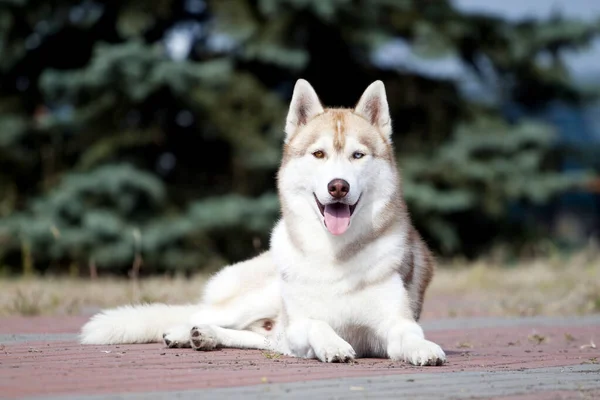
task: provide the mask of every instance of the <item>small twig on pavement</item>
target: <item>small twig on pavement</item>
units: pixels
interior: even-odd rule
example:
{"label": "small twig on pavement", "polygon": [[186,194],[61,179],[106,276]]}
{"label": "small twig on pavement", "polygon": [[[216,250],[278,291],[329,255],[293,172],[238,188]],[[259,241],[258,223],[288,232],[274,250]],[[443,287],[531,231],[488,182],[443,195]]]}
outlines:
{"label": "small twig on pavement", "polygon": [[589,344],[585,344],[580,346],[580,349],[584,349],[589,348],[596,349],[596,345],[593,340],[594,339],[591,339]]}

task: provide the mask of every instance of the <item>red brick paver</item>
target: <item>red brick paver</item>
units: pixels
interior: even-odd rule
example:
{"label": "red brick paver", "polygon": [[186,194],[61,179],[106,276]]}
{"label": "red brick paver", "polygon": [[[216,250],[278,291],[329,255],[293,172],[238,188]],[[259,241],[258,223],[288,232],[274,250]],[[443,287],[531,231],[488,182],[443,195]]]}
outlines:
{"label": "red brick paver", "polygon": [[49,316],[39,317],[29,317],[16,316],[12,317],[6,317],[0,318],[0,334],[33,334],[31,333],[46,334],[77,333],[83,325],[89,318],[89,316],[69,316],[53,317]]}
{"label": "red brick paver", "polygon": [[[279,357],[258,351],[225,349],[212,352],[198,352],[188,349],[166,349],[160,344],[109,346],[82,346],[73,341],[5,342],[0,349],[0,397],[12,398],[26,396],[60,394],[98,394],[159,391],[254,385],[270,382],[287,382],[346,377],[461,371],[500,371],[542,367],[576,365],[599,362],[600,350],[589,347],[580,347],[599,337],[599,326],[547,327],[519,327],[432,331],[427,334],[428,338],[440,344],[447,351],[449,363],[441,367],[413,367],[403,363],[376,359],[360,359],[354,364],[324,364],[317,361]],[[51,333],[76,332],[86,318],[10,318],[0,320],[1,333]]]}

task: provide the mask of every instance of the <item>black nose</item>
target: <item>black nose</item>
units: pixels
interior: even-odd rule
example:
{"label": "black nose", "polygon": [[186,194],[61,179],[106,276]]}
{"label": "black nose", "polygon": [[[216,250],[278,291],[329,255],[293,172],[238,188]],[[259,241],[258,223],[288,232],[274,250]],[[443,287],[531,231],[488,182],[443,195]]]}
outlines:
{"label": "black nose", "polygon": [[337,199],[341,199],[347,195],[350,189],[349,183],[342,179],[335,179],[328,183],[328,190],[331,196]]}

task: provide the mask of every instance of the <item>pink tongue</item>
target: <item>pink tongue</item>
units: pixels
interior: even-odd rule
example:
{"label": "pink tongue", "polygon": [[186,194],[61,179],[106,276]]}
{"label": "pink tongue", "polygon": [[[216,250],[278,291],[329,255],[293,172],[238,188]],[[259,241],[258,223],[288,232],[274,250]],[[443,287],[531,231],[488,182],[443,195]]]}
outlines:
{"label": "pink tongue", "polygon": [[324,211],[325,220],[325,224],[330,233],[334,235],[340,235],[344,233],[347,229],[349,225],[350,221],[350,207],[347,205],[339,203],[333,203],[325,206]]}

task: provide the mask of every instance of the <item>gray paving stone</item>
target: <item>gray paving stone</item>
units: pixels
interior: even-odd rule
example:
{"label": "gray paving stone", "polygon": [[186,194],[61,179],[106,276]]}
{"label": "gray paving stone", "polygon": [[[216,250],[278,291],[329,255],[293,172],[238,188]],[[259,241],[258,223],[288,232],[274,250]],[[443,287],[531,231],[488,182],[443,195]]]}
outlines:
{"label": "gray paving stone", "polygon": [[31,342],[42,341],[77,341],[77,334],[71,333],[62,333],[60,334],[0,334],[0,343],[6,344],[13,343]]}
{"label": "gray paving stone", "polygon": [[533,369],[521,371],[491,372],[485,371],[472,372],[428,373],[405,375],[329,379],[279,384],[270,384],[230,388],[109,395],[40,397],[29,399],[44,400],[119,400],[214,399],[242,399],[246,400],[259,399],[386,399],[398,398],[415,399],[462,399],[478,397],[503,396],[536,392],[564,390],[587,390],[600,388],[600,365],[587,365]]}
{"label": "gray paving stone", "polygon": [[471,329],[482,328],[515,327],[534,326],[539,327],[552,326],[559,327],[582,326],[592,326],[596,325],[600,326],[600,313],[595,315],[579,316],[557,317],[533,316],[535,317],[489,317],[457,318],[439,319],[428,321],[426,320],[421,322],[423,329],[427,331],[459,329]]}

